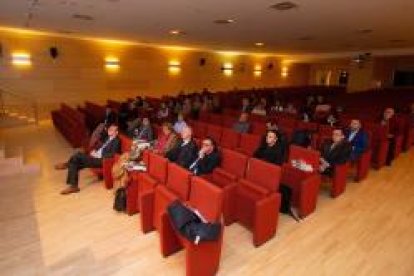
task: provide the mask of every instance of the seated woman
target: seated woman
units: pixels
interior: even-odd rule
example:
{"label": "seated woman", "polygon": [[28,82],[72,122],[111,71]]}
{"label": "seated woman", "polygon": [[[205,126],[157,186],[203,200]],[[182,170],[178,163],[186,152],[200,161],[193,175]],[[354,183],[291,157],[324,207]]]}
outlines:
{"label": "seated woman", "polygon": [[132,135],[131,135],[134,140],[137,140],[143,142],[150,142],[154,140],[154,136],[153,129],[151,125],[150,120],[146,117],[142,119],[142,121],[141,125],[133,130]]}
{"label": "seated woman", "polygon": [[176,133],[175,133],[171,124],[167,122],[162,124],[162,131],[157,140],[155,141],[153,149],[154,152],[163,156],[165,156],[167,152],[174,148],[176,144],[178,141],[178,137]]}
{"label": "seated woman", "polygon": [[166,103],[162,102],[159,109],[157,113],[157,117],[160,121],[164,121],[168,119],[170,114],[169,113],[169,107],[167,107]]}

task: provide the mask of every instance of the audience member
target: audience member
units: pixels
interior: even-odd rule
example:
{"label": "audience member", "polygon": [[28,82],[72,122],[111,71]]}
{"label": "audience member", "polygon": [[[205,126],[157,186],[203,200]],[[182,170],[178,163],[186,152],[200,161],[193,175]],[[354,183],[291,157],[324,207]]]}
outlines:
{"label": "audience member", "polygon": [[172,162],[174,162],[183,167],[188,169],[193,162],[197,159],[198,153],[197,146],[192,137],[192,129],[187,126],[182,129],[181,135],[181,141],[178,142],[175,147],[166,153],[166,157]]}
{"label": "audience member", "polygon": [[393,159],[394,159],[396,142],[395,139],[398,134],[398,127],[397,122],[395,116],[395,110],[392,108],[386,108],[383,113],[382,119],[381,120],[381,124],[388,127],[388,134],[387,139],[388,137],[389,144],[387,152],[386,163],[387,166],[391,166]]}
{"label": "audience member", "polygon": [[349,128],[345,133],[346,140],[351,144],[352,149],[350,157],[350,161],[354,161],[358,160],[362,153],[364,153],[368,148],[368,136],[366,132],[362,130],[361,126],[361,122],[357,119],[353,119],[350,124]]}
{"label": "audience member", "polygon": [[333,130],[332,135],[332,140],[324,142],[321,147],[320,172],[324,174],[331,175],[336,165],[344,164],[350,159],[351,151],[352,151],[350,143],[346,140],[342,129],[336,128],[338,129]]}
{"label": "audience member", "polygon": [[282,143],[281,139],[279,139],[279,133],[274,130],[268,130],[266,133],[266,138],[260,145],[253,155],[256,158],[267,161],[267,162],[279,165],[282,165],[285,160],[286,152],[286,144]]}
{"label": "audience member", "polygon": [[178,137],[173,128],[171,124],[172,123],[164,122],[162,126],[162,131],[157,140],[155,141],[153,149],[154,152],[163,156],[165,156],[171,149],[175,147],[178,141]]}
{"label": "audience member", "polygon": [[208,137],[202,141],[201,149],[199,150],[198,157],[190,166],[189,169],[191,171],[196,175],[202,175],[211,173],[220,163],[220,155],[215,141],[212,138]]}
{"label": "audience member", "polygon": [[157,113],[157,118],[161,121],[163,121],[169,118],[169,107],[165,104],[167,103],[162,102],[160,105],[160,107]]}
{"label": "audience member", "polygon": [[116,124],[118,119],[117,116],[117,114],[113,111],[111,107],[107,106],[105,109],[105,113],[104,124],[107,125]]}
{"label": "audience member", "polygon": [[248,133],[250,129],[250,124],[248,121],[248,113],[243,112],[240,116],[238,121],[233,125],[233,130],[239,133]]}
{"label": "audience member", "polygon": [[135,128],[131,136],[132,136],[134,140],[142,141],[146,142],[150,142],[154,140],[154,134],[153,129],[151,125],[150,121],[147,117],[143,117],[141,125],[137,128]]}
{"label": "audience member", "polygon": [[181,113],[179,113],[177,117],[177,121],[174,123],[174,127],[173,127],[175,132],[179,134],[181,134],[182,130],[186,127],[187,127],[187,124],[184,119],[184,115]]}
{"label": "audience member", "polygon": [[68,169],[67,178],[66,183],[70,186],[60,193],[64,195],[81,191],[78,186],[79,171],[85,168],[101,168],[103,163],[103,158],[112,158],[115,154],[120,153],[121,149],[121,144],[120,140],[118,136],[118,127],[115,125],[110,125],[107,131],[108,137],[101,147],[95,150],[92,150],[89,155],[82,152],[78,152],[71,156],[68,162],[55,165],[55,169]]}

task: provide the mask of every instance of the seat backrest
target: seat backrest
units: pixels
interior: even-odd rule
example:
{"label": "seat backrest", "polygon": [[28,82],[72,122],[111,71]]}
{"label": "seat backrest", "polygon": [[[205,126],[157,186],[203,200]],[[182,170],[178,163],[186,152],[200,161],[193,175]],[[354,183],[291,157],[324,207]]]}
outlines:
{"label": "seat backrest", "polygon": [[251,133],[253,134],[260,135],[264,135],[266,132],[267,128],[265,123],[263,122],[252,121],[251,124]]}
{"label": "seat backrest", "polygon": [[248,156],[252,156],[255,150],[259,147],[261,140],[261,136],[253,134],[241,134],[240,142],[238,147],[244,150]]}
{"label": "seat backrest", "polygon": [[292,160],[303,160],[307,163],[311,165],[315,173],[316,172],[317,172],[319,168],[320,153],[317,151],[309,149],[304,148],[299,146],[291,145],[289,149],[289,158],[288,162],[290,165]]}
{"label": "seat backrest", "polygon": [[247,163],[248,159],[246,155],[227,149],[222,149],[222,153],[221,168],[226,171],[234,175],[239,178],[244,177],[247,165]]}
{"label": "seat backrest", "polygon": [[194,136],[200,138],[204,138],[206,134],[207,130],[207,124],[203,122],[198,121],[194,121],[193,128],[193,132]]}
{"label": "seat backrest", "polygon": [[279,166],[254,158],[250,158],[247,168],[246,173],[245,179],[249,180],[249,181],[269,190],[269,191],[278,192],[281,175],[281,169]]}
{"label": "seat backrest", "polygon": [[203,111],[199,113],[199,120],[203,122],[207,123],[209,119],[209,113],[204,111]]}
{"label": "seat backrest", "polygon": [[221,126],[210,124],[208,124],[207,129],[206,137],[207,136],[208,136],[214,139],[217,144],[221,139],[223,131],[223,129]]}
{"label": "seat backrest", "polygon": [[189,202],[190,206],[198,210],[202,214],[204,218],[211,222],[215,222],[219,221],[222,213],[223,197],[223,193],[220,188],[217,187],[206,180],[196,176],[192,176],[191,187]]}
{"label": "seat backrest", "polygon": [[220,125],[220,127],[223,123],[222,117],[223,117],[222,115],[218,114],[210,113],[208,119],[209,123],[211,124]]}
{"label": "seat backrest", "polygon": [[227,115],[223,115],[222,118],[223,124],[222,122],[223,127],[230,128],[232,128],[234,124],[237,120],[237,118],[232,116]]}
{"label": "seat backrest", "polygon": [[121,142],[121,152],[123,153],[125,152],[129,152],[131,148],[132,143],[132,139],[123,134],[119,134],[119,138]]}
{"label": "seat backrest", "polygon": [[149,161],[150,165],[148,169],[148,173],[159,182],[161,183],[165,183],[166,182],[167,174],[167,168],[168,160],[165,158],[157,154],[153,153],[149,153]]}
{"label": "seat backrest", "polygon": [[240,133],[237,132],[232,129],[228,128],[223,128],[223,131],[222,136],[220,142],[220,146],[226,148],[230,149],[234,149],[238,147],[240,140]]}
{"label": "seat backrest", "polygon": [[168,170],[167,177],[166,186],[177,195],[180,199],[181,200],[188,200],[189,196],[190,188],[190,181],[191,173],[187,170],[173,163],[168,163]]}

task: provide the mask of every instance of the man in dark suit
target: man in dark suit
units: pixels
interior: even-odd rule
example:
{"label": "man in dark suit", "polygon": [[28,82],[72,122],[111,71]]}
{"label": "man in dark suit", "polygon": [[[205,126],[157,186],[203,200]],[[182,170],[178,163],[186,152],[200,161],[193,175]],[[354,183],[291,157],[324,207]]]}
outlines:
{"label": "man in dark suit", "polygon": [[198,151],[197,146],[192,137],[192,129],[187,126],[182,129],[181,135],[181,141],[173,148],[167,152],[166,157],[172,162],[176,163],[182,167],[189,169],[189,168],[198,157]]}
{"label": "man in dark suit", "polygon": [[328,174],[328,175],[332,173],[335,166],[346,163],[349,159],[351,154],[351,146],[349,142],[345,140],[345,137],[342,129],[334,129],[332,135],[332,140],[327,142],[323,143],[322,148],[321,146],[320,172],[324,174]]}
{"label": "man in dark suit", "polygon": [[395,115],[395,111],[394,109],[389,107],[384,110],[382,118],[380,123],[383,125],[388,127],[388,136],[387,136],[389,143],[386,160],[386,165],[390,167],[395,156],[394,155],[396,143],[396,135],[397,137],[399,133],[398,124]]}
{"label": "man in dark suit", "polygon": [[189,169],[196,175],[201,175],[211,173],[220,163],[220,154],[217,148],[215,141],[210,137],[208,137],[203,140],[201,148],[198,154],[198,158],[190,165]]}
{"label": "man in dark suit", "polygon": [[361,124],[360,120],[356,119],[353,119],[350,124],[349,128],[345,133],[346,140],[351,144],[352,148],[350,159],[352,161],[358,160],[362,153],[363,153],[367,150],[368,146],[368,136],[366,132],[361,128]]}
{"label": "man in dark suit", "polygon": [[54,169],[68,169],[67,178],[66,182],[69,186],[60,193],[63,195],[80,192],[78,185],[79,171],[85,168],[101,168],[103,163],[103,158],[112,158],[116,153],[120,153],[121,149],[121,142],[118,136],[118,127],[115,125],[110,125],[107,131],[108,137],[104,143],[97,149],[91,151],[89,155],[82,152],[78,152],[71,156],[68,162],[56,165]]}
{"label": "man in dark suit", "polygon": [[286,143],[282,142],[281,135],[275,130],[268,130],[266,133],[265,139],[262,140],[261,144],[254,153],[253,157],[278,165],[282,165],[285,160],[286,152]]}

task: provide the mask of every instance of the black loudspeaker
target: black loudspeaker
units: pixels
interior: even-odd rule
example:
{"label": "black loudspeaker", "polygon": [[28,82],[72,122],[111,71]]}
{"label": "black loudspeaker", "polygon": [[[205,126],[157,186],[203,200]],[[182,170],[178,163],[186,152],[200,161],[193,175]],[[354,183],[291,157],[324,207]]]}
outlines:
{"label": "black loudspeaker", "polygon": [[199,60],[199,64],[200,66],[204,66],[206,63],[206,59],[204,58],[200,58]]}
{"label": "black loudspeaker", "polygon": [[58,49],[57,47],[50,47],[49,51],[50,55],[53,59],[56,59],[57,58],[59,54]]}
{"label": "black loudspeaker", "polygon": [[270,62],[267,66],[267,68],[268,70],[272,70],[274,67],[273,63]]}

